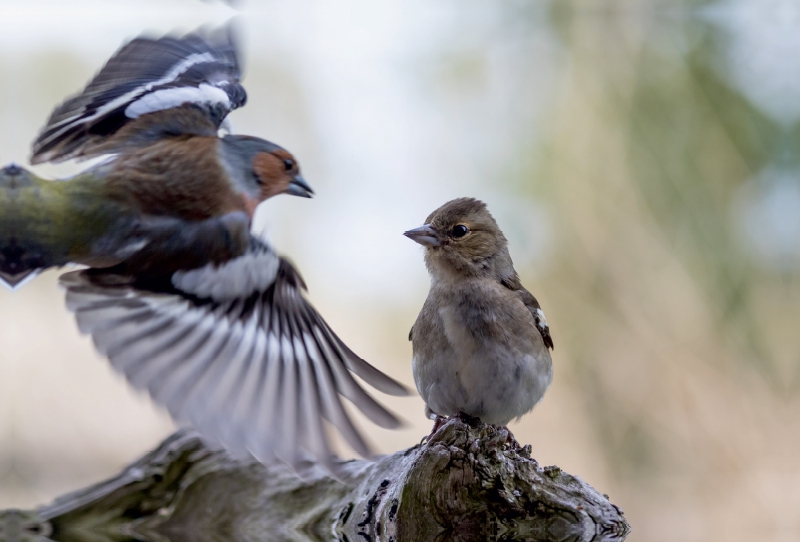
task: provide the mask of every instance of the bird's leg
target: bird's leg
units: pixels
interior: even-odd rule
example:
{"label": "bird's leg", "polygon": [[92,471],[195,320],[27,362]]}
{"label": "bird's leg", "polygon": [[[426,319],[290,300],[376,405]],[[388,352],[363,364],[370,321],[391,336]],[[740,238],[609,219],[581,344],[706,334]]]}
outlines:
{"label": "bird's leg", "polygon": [[436,416],[432,418],[434,422],[431,432],[427,436],[423,438],[420,444],[430,441],[437,431],[444,425],[448,418],[438,415],[434,415]]}
{"label": "bird's leg", "polygon": [[430,433],[428,437],[428,440],[444,425],[448,418],[441,416],[437,415],[434,421],[434,424]]}

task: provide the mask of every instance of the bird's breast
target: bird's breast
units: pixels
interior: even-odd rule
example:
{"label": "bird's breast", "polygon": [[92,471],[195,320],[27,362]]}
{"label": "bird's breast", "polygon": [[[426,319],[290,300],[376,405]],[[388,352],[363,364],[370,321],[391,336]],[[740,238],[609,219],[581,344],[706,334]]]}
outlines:
{"label": "bird's breast", "polygon": [[466,326],[463,318],[455,306],[449,305],[444,305],[438,309],[438,315],[442,325],[442,329],[451,349],[455,351],[460,358],[470,358],[474,353],[476,348],[475,339],[470,329]]}
{"label": "bird's breast", "polygon": [[460,411],[479,417],[485,422],[504,424],[528,411],[540,400],[552,377],[550,357],[540,340],[532,317],[521,301],[490,285],[477,284],[470,288],[444,292],[433,291],[415,324],[413,333],[414,351],[413,370],[418,389],[431,410],[442,415],[452,415]]}

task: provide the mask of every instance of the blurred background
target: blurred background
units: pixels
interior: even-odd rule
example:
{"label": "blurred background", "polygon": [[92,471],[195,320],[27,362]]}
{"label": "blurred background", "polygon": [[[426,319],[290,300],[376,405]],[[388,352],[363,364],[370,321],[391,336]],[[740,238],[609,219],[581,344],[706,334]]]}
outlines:
{"label": "blurred background", "polygon": [[[509,239],[517,271],[545,309],[556,345],[554,385],[534,412],[511,426],[520,442],[533,444],[533,456],[584,478],[627,512],[635,541],[796,540],[800,535],[800,329],[800,4],[795,0],[631,1],[571,0],[339,0],[204,2],[197,0],[0,0],[0,161],[26,163],[29,145],[55,105],[79,90],[122,43],[146,31],[156,35],[220,24],[238,14],[249,102],[232,116],[235,131],[275,140],[298,156],[316,199],[276,198],[259,208],[256,226],[302,269],[314,304],[349,345],[380,368],[411,385],[409,331],[429,286],[420,247],[401,235],[447,200],[464,195],[485,200]],[[51,271],[14,293],[0,292],[0,507],[32,507],[111,475],[175,430],[165,413],[129,388],[78,332]],[[410,427],[392,434],[364,424],[380,450],[390,452],[416,444],[430,429],[420,398],[383,400],[404,415]],[[36,168],[44,175],[68,175],[81,165]]]}

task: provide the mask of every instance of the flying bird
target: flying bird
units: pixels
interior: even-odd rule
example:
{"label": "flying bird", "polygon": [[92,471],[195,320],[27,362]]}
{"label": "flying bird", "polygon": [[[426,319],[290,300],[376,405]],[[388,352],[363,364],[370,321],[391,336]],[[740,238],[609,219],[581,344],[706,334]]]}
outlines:
{"label": "flying bird", "polygon": [[56,108],[33,145],[32,163],[107,155],[106,159],[69,179],[49,182],[14,164],[0,170],[0,280],[15,288],[43,269],[77,263],[89,268],[66,273],[59,279],[81,331],[91,335],[97,349],[137,388],[146,391],[179,422],[192,424],[203,436],[236,454],[250,454],[262,461],[280,460],[296,465],[311,458],[335,472],[337,466],[323,420],[330,422],[356,451],[366,457],[373,452],[342,405],[343,396],[380,427],[397,428],[400,421],[370,396],[352,375],[386,394],[406,395],[405,387],[367,363],[345,345],[306,299],[304,282],[295,267],[249,230],[257,204],[280,193],[310,198],[313,192],[302,176],[296,158],[281,146],[253,136],[218,134],[229,112],[245,103],[237,52],[230,31],[174,37],[134,39],[115,54],[82,92]]}
{"label": "flying bird", "polygon": [[426,405],[426,413],[436,421],[434,433],[445,417],[465,414],[487,423],[503,426],[529,412],[541,399],[552,380],[552,363],[549,350],[553,348],[553,342],[545,316],[536,298],[522,286],[511,259],[505,237],[484,203],[472,198],[459,198],[446,203],[429,215],[422,226],[405,232],[406,236],[425,247],[425,263],[431,278],[430,292],[409,334],[413,350],[412,368],[416,386]]}

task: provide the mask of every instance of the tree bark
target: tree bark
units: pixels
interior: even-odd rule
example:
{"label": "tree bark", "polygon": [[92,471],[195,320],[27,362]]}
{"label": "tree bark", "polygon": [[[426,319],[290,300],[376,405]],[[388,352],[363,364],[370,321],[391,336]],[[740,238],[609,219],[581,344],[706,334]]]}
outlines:
{"label": "tree bark", "polygon": [[541,467],[530,456],[530,446],[516,448],[507,430],[480,424],[473,426],[455,418],[448,421],[427,443],[372,461],[354,460],[344,464],[340,481],[329,478],[320,467],[309,466],[301,476],[283,466],[232,459],[222,452],[208,449],[194,433],[182,430],[165,440],[158,449],[128,467],[115,478],[65,496],[34,512],[0,513],[0,539],[14,531],[20,540],[46,536],[64,542],[92,542],[128,540],[279,541],[398,542],[520,540],[589,542],[624,539],[630,529],[619,508],[580,479],[553,467]]}

